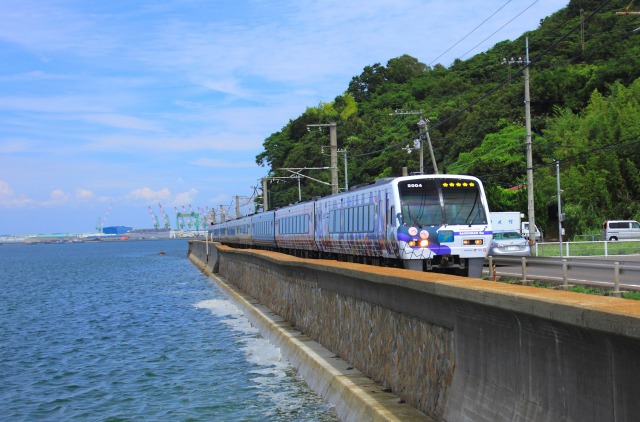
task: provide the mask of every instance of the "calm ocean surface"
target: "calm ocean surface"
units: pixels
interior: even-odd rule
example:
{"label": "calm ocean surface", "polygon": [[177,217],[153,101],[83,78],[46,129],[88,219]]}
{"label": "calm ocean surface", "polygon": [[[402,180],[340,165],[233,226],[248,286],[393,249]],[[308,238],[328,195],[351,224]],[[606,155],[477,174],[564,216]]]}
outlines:
{"label": "calm ocean surface", "polygon": [[183,240],[146,241],[0,246],[0,419],[9,421],[337,421],[335,414],[295,375],[295,371],[281,358],[279,350],[265,341],[216,286],[187,259],[187,242]]}

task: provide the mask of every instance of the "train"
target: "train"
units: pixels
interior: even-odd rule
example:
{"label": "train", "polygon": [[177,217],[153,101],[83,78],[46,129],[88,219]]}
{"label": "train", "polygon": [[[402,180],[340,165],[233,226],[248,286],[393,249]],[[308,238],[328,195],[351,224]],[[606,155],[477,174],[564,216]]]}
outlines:
{"label": "train", "polygon": [[435,271],[480,278],[485,259],[488,254],[493,235],[489,210],[483,185],[478,178],[467,175],[414,175],[380,179],[363,186],[356,186],[348,191],[296,203],[291,205],[230,220],[212,223],[209,232],[213,241],[238,248],[252,248],[273,250],[305,258],[321,258],[383,266],[391,266],[420,271]]}

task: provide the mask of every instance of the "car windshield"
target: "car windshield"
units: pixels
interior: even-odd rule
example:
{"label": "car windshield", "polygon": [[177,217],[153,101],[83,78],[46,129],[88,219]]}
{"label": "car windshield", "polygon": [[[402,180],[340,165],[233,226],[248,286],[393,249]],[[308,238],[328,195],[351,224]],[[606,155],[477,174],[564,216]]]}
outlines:
{"label": "car windshield", "polygon": [[522,239],[521,235],[519,233],[515,232],[503,232],[499,233],[494,233],[494,240],[505,240]]}

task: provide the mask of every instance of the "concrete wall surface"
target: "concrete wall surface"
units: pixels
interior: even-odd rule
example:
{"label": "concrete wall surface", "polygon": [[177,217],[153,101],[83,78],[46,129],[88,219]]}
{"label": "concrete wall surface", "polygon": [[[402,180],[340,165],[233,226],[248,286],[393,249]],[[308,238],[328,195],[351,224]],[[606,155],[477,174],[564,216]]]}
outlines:
{"label": "concrete wall surface", "polygon": [[203,242],[190,242],[190,252],[212,269],[216,266],[221,275],[310,337],[435,421],[637,421],[640,415],[640,302],[443,275],[322,260],[307,260],[265,251],[239,250]]}

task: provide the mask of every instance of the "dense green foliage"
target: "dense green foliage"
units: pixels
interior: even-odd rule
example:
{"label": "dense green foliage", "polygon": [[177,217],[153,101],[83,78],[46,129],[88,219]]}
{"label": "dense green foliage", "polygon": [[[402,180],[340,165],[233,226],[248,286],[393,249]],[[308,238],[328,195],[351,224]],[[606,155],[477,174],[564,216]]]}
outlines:
{"label": "dense green foliage", "polygon": [[[527,213],[523,70],[521,65],[502,65],[503,58],[525,54],[525,38],[529,39],[532,131],[536,220],[549,238],[557,237],[557,183],[555,162],[560,161],[563,210],[568,218],[565,224],[568,237],[597,232],[605,219],[640,219],[640,15],[616,15],[628,5],[627,1],[572,0],[568,6],[542,21],[538,29],[524,34],[517,40],[500,42],[491,49],[468,60],[456,60],[448,69],[440,64],[430,67],[407,55],[390,59],[385,66],[374,64],[365,68],[334,101],[310,108],[264,141],[264,151],[255,158],[257,162],[270,168],[269,177],[287,177],[282,168],[316,168],[329,166],[328,128],[308,130],[308,124],[337,122],[338,148],[348,153],[348,182],[350,187],[384,177],[401,175],[405,166],[412,173],[420,170],[419,152],[413,143],[418,137],[418,114],[399,114],[398,110],[424,111],[439,172],[472,174],[484,181],[492,211],[516,210]],[[297,179],[269,181],[269,207],[275,207],[297,202],[299,193]],[[304,177],[300,182],[302,200],[330,193],[329,186]],[[303,170],[304,175],[326,182],[330,181],[329,170]],[[433,173],[429,150],[424,148],[425,173]],[[339,185],[344,186],[343,157],[339,156]]]}

